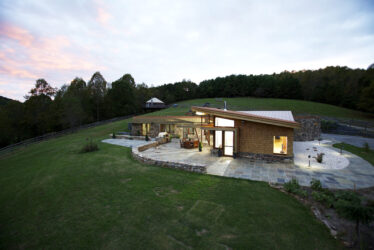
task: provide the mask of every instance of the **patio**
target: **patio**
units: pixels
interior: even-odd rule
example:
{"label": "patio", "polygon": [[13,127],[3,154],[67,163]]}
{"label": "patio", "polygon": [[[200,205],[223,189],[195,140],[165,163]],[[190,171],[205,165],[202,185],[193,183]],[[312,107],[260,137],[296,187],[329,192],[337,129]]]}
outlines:
{"label": "patio", "polygon": [[[142,152],[138,152],[136,146],[132,147],[133,154],[140,158],[145,158],[163,162],[173,162],[179,164],[205,166],[207,174],[237,178],[268,182],[281,184],[295,178],[299,181],[300,185],[309,186],[311,179],[317,179],[321,181],[323,187],[337,189],[344,189],[365,188],[374,186],[374,168],[371,164],[359,157],[343,150],[340,160],[344,159],[344,166],[348,161],[348,165],[338,169],[330,168],[322,168],[310,167],[304,164],[297,165],[288,163],[269,163],[240,158],[222,157],[212,156],[209,148],[204,147],[201,153],[196,149],[188,149],[180,148],[179,140],[175,139],[169,143],[161,145],[155,148],[151,148]],[[329,141],[325,141],[320,145],[339,156],[339,150],[331,146]],[[295,162],[298,163],[298,155],[300,150],[295,150]],[[302,143],[295,142],[294,148],[301,147]],[[118,146],[125,143],[117,143]],[[114,143],[106,140],[107,143]]]}

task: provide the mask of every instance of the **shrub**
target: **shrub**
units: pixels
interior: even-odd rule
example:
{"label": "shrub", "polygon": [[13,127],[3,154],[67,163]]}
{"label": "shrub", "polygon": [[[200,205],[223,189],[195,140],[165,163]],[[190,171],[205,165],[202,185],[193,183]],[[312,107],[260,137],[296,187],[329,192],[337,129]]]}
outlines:
{"label": "shrub", "polygon": [[320,181],[315,179],[311,179],[313,180],[310,182],[312,190],[319,191],[323,190],[322,185]]}
{"label": "shrub", "polygon": [[338,126],[337,122],[332,121],[322,120],[321,123],[321,128],[322,132],[329,132],[337,129],[338,127]]}
{"label": "shrub", "polygon": [[97,144],[93,142],[92,141],[91,139],[90,142],[86,143],[83,147],[80,152],[83,153],[91,152],[96,151],[99,149]]}
{"label": "shrub", "polygon": [[326,207],[330,208],[334,206],[334,197],[335,196],[331,195],[321,192],[313,191],[312,194],[312,196],[314,200],[319,202],[326,206]]}
{"label": "shrub", "polygon": [[353,204],[359,204],[361,203],[361,199],[359,195],[356,193],[352,191],[338,191],[337,193],[336,191],[335,197],[338,201],[341,200],[349,202]]}
{"label": "shrub", "polygon": [[370,148],[368,142],[365,142],[363,146],[365,152],[370,152]]}
{"label": "shrub", "polygon": [[113,130],[112,138],[115,139],[116,137],[116,135],[114,131]]}
{"label": "shrub", "polygon": [[317,153],[317,156],[312,158],[315,158],[318,163],[322,163],[323,161],[323,159],[324,153]]}
{"label": "shrub", "polygon": [[307,197],[307,191],[302,189],[297,189],[296,191],[295,189],[295,194],[301,197],[305,197],[303,198]]}
{"label": "shrub", "polygon": [[297,180],[295,178],[284,184],[284,188],[287,192],[295,194],[301,197],[307,197],[307,191],[302,189],[301,188]]}
{"label": "shrub", "polygon": [[287,181],[284,185],[284,188],[287,192],[291,192],[292,193],[296,190],[300,189],[300,186],[297,180],[295,179],[293,179],[288,182]]}

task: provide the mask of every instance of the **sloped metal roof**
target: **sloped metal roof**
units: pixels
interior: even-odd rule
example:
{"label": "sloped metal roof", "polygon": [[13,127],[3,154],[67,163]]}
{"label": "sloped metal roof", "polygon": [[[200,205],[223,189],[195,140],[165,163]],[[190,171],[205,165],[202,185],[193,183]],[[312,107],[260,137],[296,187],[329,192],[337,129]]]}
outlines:
{"label": "sloped metal roof", "polygon": [[277,119],[291,121],[295,121],[293,115],[291,111],[238,111],[241,112],[251,114],[253,115],[260,116]]}
{"label": "sloped metal roof", "polygon": [[207,114],[209,114],[226,118],[245,120],[250,121],[279,126],[294,128],[300,128],[300,124],[292,119],[292,120],[287,119],[287,120],[282,117],[282,119],[278,118],[261,115],[254,114],[243,111],[222,110],[222,109],[204,107],[192,106],[191,109],[193,111],[198,111]]}

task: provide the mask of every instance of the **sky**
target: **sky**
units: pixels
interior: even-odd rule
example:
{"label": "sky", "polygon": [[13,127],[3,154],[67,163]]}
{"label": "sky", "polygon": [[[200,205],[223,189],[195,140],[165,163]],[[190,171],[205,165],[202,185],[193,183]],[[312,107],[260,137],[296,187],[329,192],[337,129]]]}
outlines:
{"label": "sky", "polygon": [[286,70],[320,69],[329,66],[347,66],[351,68],[367,68],[374,60],[374,1],[346,0],[324,0],[302,1],[222,0],[151,1],[57,0],[0,0],[0,95],[21,101],[39,78],[44,78],[55,88],[71,82],[76,77],[81,77],[88,81],[94,72],[99,71],[109,83],[129,72],[135,79],[136,83],[145,83],[150,86],[176,82],[185,79],[198,83],[204,80],[234,74],[269,74]]}

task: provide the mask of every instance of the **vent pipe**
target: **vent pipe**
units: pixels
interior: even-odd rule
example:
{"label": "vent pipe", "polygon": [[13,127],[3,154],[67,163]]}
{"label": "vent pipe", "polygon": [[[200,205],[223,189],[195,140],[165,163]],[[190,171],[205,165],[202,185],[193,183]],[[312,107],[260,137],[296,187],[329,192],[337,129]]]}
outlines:
{"label": "vent pipe", "polygon": [[227,105],[225,100],[224,103],[224,111],[227,111]]}

